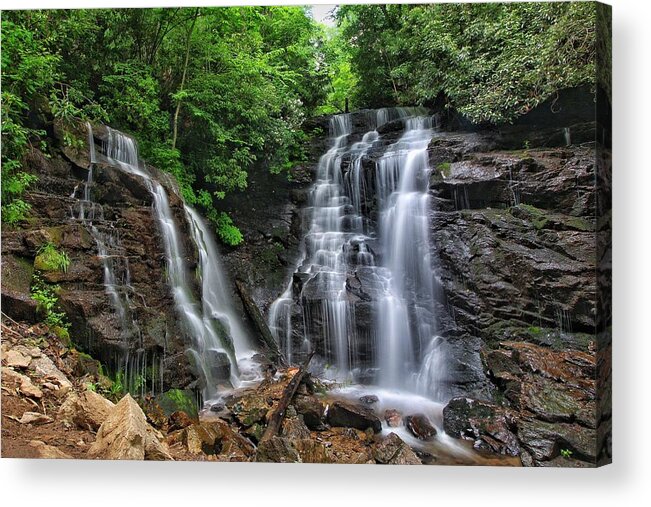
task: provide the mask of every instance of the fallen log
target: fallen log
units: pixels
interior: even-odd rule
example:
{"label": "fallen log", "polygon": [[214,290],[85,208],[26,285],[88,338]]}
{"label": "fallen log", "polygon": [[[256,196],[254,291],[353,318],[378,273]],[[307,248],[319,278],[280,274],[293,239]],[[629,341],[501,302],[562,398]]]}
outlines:
{"label": "fallen log", "polygon": [[240,280],[236,278],[235,283],[239,295],[243,303],[245,310],[253,322],[267,350],[267,354],[269,358],[274,364],[282,367],[287,365],[284,358],[270,330],[257,305],[249,293],[244,283]]}
{"label": "fallen log", "polygon": [[267,427],[260,441],[262,443],[277,435],[280,430],[281,425],[287,409],[297,390],[300,384],[307,373],[309,363],[314,354],[312,351],[303,364],[296,373],[285,388],[276,408],[270,416]]}

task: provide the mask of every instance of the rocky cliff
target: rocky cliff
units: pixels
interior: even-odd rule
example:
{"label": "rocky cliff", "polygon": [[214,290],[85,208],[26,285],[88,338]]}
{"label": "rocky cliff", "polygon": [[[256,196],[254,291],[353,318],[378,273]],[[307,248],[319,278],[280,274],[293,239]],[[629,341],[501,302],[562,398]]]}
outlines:
{"label": "rocky cliff", "polygon": [[[48,154],[35,149],[30,152],[26,167],[39,178],[25,195],[32,208],[28,223],[16,230],[2,230],[2,311],[14,318],[33,322],[38,318],[36,304],[29,296],[34,274],[35,259],[43,245],[49,244],[66,253],[70,260],[68,270],[36,271],[37,275],[57,293],[59,304],[71,324],[70,333],[75,345],[101,361],[112,375],[122,371],[123,380],[131,389],[159,393],[172,387],[184,388],[192,385],[195,379],[185,355],[187,341],[179,327],[166,277],[166,268],[159,230],[152,214],[152,197],[141,178],[118,170],[99,154],[98,163],[94,165],[92,179],[92,203],[82,201],[83,188],[88,180],[89,152],[85,144],[74,149],[63,142],[62,133],[57,129]],[[115,274],[117,295],[128,302],[127,315],[119,316],[104,284],[108,261]],[[185,224],[181,201],[169,180],[150,166],[149,170],[167,187],[171,205],[179,224]],[[90,231],[91,224],[106,239],[106,251],[101,251]],[[95,141],[98,154],[106,130],[95,128]],[[196,258],[190,240],[185,240],[188,259]],[[84,140],[85,132],[81,127],[77,137]],[[93,220],[80,219],[82,206],[84,216]]]}

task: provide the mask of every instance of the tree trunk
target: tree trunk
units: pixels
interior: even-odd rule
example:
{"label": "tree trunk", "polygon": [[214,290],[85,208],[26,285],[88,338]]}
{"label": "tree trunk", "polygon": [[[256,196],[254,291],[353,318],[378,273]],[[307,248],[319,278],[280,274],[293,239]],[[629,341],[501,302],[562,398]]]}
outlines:
{"label": "tree trunk", "polygon": [[[195,26],[199,11],[196,7],[191,25],[188,31],[186,41],[186,50],[181,82],[178,92],[182,92],[184,90],[189,60],[191,41],[191,37]],[[181,99],[178,99],[173,122],[173,131],[172,148],[175,149],[178,135],[178,121],[181,105]]]}
{"label": "tree trunk", "polygon": [[247,313],[252,320],[261,338],[267,349],[269,358],[275,365],[284,366],[285,362],[281,352],[270,330],[257,305],[252,298],[243,282],[238,279],[235,283],[238,293],[243,303],[245,309]]}
{"label": "tree trunk", "polygon": [[260,444],[270,439],[278,434],[287,409],[307,371],[309,363],[315,352],[312,352],[308,357],[300,368],[295,374],[286,387],[280,399],[276,408],[270,416],[267,427],[260,441]]}

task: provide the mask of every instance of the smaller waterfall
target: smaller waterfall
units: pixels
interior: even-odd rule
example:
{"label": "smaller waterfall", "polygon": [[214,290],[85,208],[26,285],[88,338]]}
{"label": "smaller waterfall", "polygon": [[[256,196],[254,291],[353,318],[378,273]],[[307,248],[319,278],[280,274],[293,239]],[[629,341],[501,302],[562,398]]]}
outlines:
{"label": "smaller waterfall", "polygon": [[167,193],[162,184],[152,178],[146,169],[141,167],[135,140],[125,134],[109,128],[108,140],[103,147],[108,160],[124,171],[142,177],[153,198],[153,210],[163,243],[169,282],[177,310],[184,328],[191,340],[191,346],[188,352],[202,382],[204,400],[214,400],[229,384],[236,386],[259,379],[258,365],[251,359],[254,354],[246,335],[227,300],[225,285],[217,259],[218,254],[207,228],[196,212],[184,206],[185,216],[200,257],[200,270],[198,277],[202,292],[200,301],[194,297],[181,240],[181,235],[170,205]]}
{"label": "smaller waterfall", "polygon": [[126,342],[136,339],[140,339],[141,335],[137,322],[131,311],[130,296],[131,288],[131,277],[128,259],[125,255],[118,236],[112,231],[112,227],[100,226],[96,222],[104,223],[104,214],[103,207],[93,201],[92,196],[94,169],[97,162],[94,139],[91,124],[86,122],[88,137],[90,163],[88,169],[88,173],[83,189],[83,198],[78,202],[79,208],[77,218],[84,224],[94,240],[97,248],[98,256],[102,260],[104,289],[108,296],[119,326],[122,340]]}
{"label": "smaller waterfall", "polygon": [[[202,313],[207,326],[225,334],[220,341],[214,342],[215,334],[209,334],[208,337],[212,342],[208,345],[217,352],[224,341],[232,344],[233,365],[237,370],[239,376],[231,378],[235,387],[243,387],[255,384],[262,378],[259,364],[254,359],[256,352],[252,345],[249,337],[242,324],[242,319],[236,312],[229,294],[231,290],[227,281],[224,276],[224,271],[219,261],[219,253],[211,232],[202,217],[190,207],[186,205],[185,210],[193,241],[199,250],[200,270],[198,277],[200,281],[201,291]],[[209,358],[210,354],[200,353],[199,355],[204,362]],[[210,368],[211,364],[206,364],[203,368]]]}
{"label": "smaller waterfall", "polygon": [[91,124],[88,122],[86,122],[87,134],[87,139],[89,147],[89,157],[91,165],[97,163],[96,152],[94,138]]}
{"label": "smaller waterfall", "polygon": [[[90,164],[89,162],[87,177],[83,185],[83,195],[76,203],[77,209],[72,218],[80,221],[86,228],[95,242],[98,258],[102,261],[104,291],[107,295],[117,323],[116,327],[126,353],[121,357],[115,359],[124,374],[124,384],[131,392],[144,389],[145,385],[143,373],[146,370],[133,366],[147,360],[142,350],[136,362],[129,355],[129,346],[135,342],[140,348],[142,341],[142,334],[131,303],[131,297],[135,292],[131,284],[131,276],[129,262],[119,237],[115,232],[112,223],[105,220],[103,206],[93,200],[94,174],[97,158],[92,127],[87,121],[86,125]],[[151,388],[154,392],[157,386],[162,389],[162,382],[158,385],[155,379],[150,379]],[[75,197],[79,186],[78,184],[70,197]],[[158,366],[156,357],[150,360]]]}

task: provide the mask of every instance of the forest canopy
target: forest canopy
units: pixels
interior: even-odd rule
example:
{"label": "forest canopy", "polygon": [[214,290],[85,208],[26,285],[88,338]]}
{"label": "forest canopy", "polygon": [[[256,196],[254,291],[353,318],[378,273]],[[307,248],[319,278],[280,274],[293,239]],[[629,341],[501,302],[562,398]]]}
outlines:
{"label": "forest canopy", "polygon": [[592,2],[507,3],[399,5],[344,5],[337,10],[337,18],[343,39],[348,45],[351,64],[358,81],[352,92],[355,104],[372,107],[400,104],[433,105],[438,97],[473,121],[496,123],[509,122],[526,113],[561,89],[585,85],[594,86],[596,55],[596,4]]}
{"label": "forest canopy", "polygon": [[2,218],[4,223],[19,223],[29,209],[20,197],[34,178],[24,166],[25,153],[34,146],[47,151],[45,130],[34,118],[42,114],[61,122],[85,120],[105,123],[133,135],[139,142],[143,159],[177,177],[187,203],[200,206],[216,227],[222,241],[235,246],[243,239],[226,212],[219,211],[219,200],[229,192],[246,190],[248,172],[254,168],[282,173],[305,159],[304,119],[320,114],[342,112],[349,100],[351,108],[416,105],[453,107],[474,122],[510,122],[563,88],[595,84],[595,3],[562,3],[389,5],[344,5],[335,11],[336,27],[327,27],[312,20],[309,7],[244,7],[4,11],[2,20]]}

